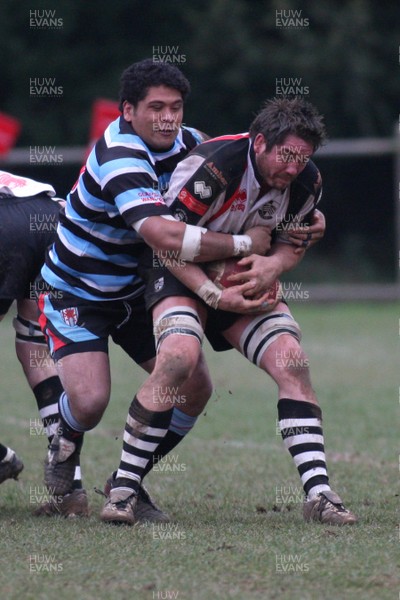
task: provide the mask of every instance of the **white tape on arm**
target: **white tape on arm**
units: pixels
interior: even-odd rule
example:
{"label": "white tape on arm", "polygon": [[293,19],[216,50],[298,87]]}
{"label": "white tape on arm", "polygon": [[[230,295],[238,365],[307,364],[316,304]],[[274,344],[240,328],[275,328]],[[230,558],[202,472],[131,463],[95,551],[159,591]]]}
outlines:
{"label": "white tape on arm", "polygon": [[233,235],[234,248],[233,252],[235,256],[247,256],[251,254],[252,250],[252,238],[248,235]]}
{"label": "white tape on arm", "polygon": [[222,290],[217,287],[211,280],[206,280],[195,292],[207,305],[215,309],[218,309],[218,304],[222,294]]}
{"label": "white tape on arm", "polygon": [[201,249],[201,235],[206,233],[208,231],[204,228],[190,225],[186,225],[180,253],[180,258],[189,262],[193,262],[196,256],[200,255]]}

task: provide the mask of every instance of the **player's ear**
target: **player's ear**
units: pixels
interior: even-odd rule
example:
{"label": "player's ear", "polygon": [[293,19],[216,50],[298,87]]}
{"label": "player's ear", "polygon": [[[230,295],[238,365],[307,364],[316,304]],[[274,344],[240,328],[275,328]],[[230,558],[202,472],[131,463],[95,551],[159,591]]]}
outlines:
{"label": "player's ear", "polygon": [[267,144],[264,136],[262,133],[258,133],[255,137],[253,145],[255,153],[258,154],[262,154],[260,153],[265,152],[267,148]]}
{"label": "player's ear", "polygon": [[123,116],[126,121],[131,122],[134,114],[134,107],[132,104],[125,100],[123,103],[122,107],[123,111]]}

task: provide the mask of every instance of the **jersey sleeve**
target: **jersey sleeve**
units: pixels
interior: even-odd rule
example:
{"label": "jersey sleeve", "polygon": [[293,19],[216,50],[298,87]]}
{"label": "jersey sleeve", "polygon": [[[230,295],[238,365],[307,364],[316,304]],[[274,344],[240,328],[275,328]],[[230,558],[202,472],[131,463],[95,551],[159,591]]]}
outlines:
{"label": "jersey sleeve", "polygon": [[124,156],[122,152],[120,156],[102,164],[99,171],[100,177],[99,183],[102,190],[103,197],[114,204],[127,225],[131,226],[135,222],[150,216],[171,214],[158,188],[158,178],[149,160],[144,156]]}
{"label": "jersey sleeve", "polygon": [[165,196],[165,200],[174,216],[178,219],[194,225],[198,223],[204,216],[226,187],[226,182],[222,176],[216,177],[215,173],[212,169],[213,163],[209,160],[198,154],[192,153],[177,166],[171,178],[169,189]]}

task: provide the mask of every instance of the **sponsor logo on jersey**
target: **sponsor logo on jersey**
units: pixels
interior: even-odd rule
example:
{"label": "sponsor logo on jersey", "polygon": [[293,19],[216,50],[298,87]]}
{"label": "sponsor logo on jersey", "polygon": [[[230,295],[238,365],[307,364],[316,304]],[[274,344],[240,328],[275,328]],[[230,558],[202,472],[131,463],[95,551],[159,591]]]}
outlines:
{"label": "sponsor logo on jersey", "polygon": [[186,188],[182,188],[178,195],[178,199],[192,212],[194,212],[197,214],[202,215],[206,212],[207,208],[192,195]]}
{"label": "sponsor logo on jersey", "polygon": [[223,187],[227,186],[228,183],[223,174],[214,164],[213,162],[207,162],[204,167],[207,172],[209,172],[214,179],[218,180]]}
{"label": "sponsor logo on jersey", "polygon": [[163,199],[161,195],[160,195],[158,191],[151,192],[147,191],[142,191],[137,194],[142,202],[150,202],[154,203],[158,205],[163,204],[165,204]]}
{"label": "sponsor logo on jersey", "polygon": [[235,212],[237,211],[244,212],[246,204],[247,194],[245,189],[241,189],[236,193],[235,198],[231,206],[231,212]]}
{"label": "sponsor logo on jersey", "polygon": [[69,307],[71,308],[67,308],[60,311],[62,317],[67,326],[73,327],[77,325],[79,314],[78,309],[75,307]]}
{"label": "sponsor logo on jersey", "polygon": [[194,184],[194,190],[195,194],[201,197],[201,199],[206,199],[212,196],[212,190],[211,186],[207,186],[205,182],[206,181],[196,181]]}
{"label": "sponsor logo on jersey", "polygon": [[272,216],[276,210],[276,207],[273,200],[271,200],[259,208],[258,211],[259,216],[263,219],[268,220],[272,218]]}

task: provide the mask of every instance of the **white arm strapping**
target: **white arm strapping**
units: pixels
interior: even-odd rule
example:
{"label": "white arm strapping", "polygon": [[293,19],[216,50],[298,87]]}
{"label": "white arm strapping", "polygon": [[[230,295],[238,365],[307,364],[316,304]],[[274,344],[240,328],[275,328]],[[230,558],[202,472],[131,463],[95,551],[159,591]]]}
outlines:
{"label": "white arm strapping", "polygon": [[200,227],[190,225],[186,225],[180,253],[179,257],[184,260],[186,260],[189,262],[193,262],[196,256],[200,255],[201,251],[201,235],[206,233],[207,229]]}
{"label": "white arm strapping", "polygon": [[215,309],[217,309],[222,294],[222,290],[215,285],[211,280],[206,280],[199,288],[194,291],[206,304]]}
{"label": "white arm strapping", "polygon": [[233,253],[234,256],[247,256],[251,254],[252,248],[252,238],[248,235],[233,235],[234,248]]}

